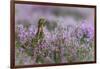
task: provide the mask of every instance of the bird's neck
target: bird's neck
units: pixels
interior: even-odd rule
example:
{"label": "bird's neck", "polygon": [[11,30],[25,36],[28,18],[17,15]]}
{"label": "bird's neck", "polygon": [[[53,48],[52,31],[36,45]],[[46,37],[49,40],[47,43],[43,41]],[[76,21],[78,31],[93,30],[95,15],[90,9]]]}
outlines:
{"label": "bird's neck", "polygon": [[40,32],[43,32],[43,27],[39,27],[37,32],[37,36]]}

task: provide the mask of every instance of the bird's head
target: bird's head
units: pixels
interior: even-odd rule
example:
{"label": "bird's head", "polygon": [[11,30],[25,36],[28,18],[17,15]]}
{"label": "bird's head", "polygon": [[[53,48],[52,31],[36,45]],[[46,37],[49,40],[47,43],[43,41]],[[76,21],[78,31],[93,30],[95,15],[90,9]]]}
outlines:
{"label": "bird's head", "polygon": [[40,18],[38,23],[38,27],[41,28],[41,27],[45,27],[47,22],[46,19],[42,18]]}

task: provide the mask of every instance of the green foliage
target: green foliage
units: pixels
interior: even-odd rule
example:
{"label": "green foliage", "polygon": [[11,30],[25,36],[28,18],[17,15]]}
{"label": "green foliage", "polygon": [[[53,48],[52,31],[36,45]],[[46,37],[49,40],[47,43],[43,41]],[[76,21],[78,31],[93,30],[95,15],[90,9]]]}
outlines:
{"label": "green foliage", "polygon": [[34,48],[36,45],[38,41],[38,39],[34,38],[32,41],[32,47]]}
{"label": "green foliage", "polygon": [[21,60],[20,59],[19,64],[23,64],[23,60]]}
{"label": "green foliage", "polygon": [[36,61],[38,63],[44,63],[44,59],[43,61],[44,58],[38,55]]}
{"label": "green foliage", "polygon": [[17,41],[15,42],[16,48],[20,48],[20,43]]}
{"label": "green foliage", "polygon": [[88,55],[88,50],[86,48],[80,47],[82,48],[78,48],[77,52],[78,56],[81,61],[86,60],[84,59],[88,56],[87,53]]}
{"label": "green foliage", "polygon": [[33,54],[34,53],[30,50],[26,49],[25,52],[26,52],[28,56],[32,56]]}
{"label": "green foliage", "polygon": [[55,63],[60,63],[60,59],[61,61],[60,57],[60,53],[55,51],[54,54],[54,59]]}

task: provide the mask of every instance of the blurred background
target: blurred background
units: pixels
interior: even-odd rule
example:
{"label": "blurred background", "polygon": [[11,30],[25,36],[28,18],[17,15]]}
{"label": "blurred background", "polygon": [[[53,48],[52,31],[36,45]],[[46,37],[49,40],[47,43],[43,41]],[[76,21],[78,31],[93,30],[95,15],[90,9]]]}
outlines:
{"label": "blurred background", "polygon": [[[15,19],[16,22],[14,23],[18,24],[23,23],[28,24],[32,24],[37,25],[37,23],[39,19],[40,18],[42,17],[49,21],[50,22],[46,24],[49,24],[47,25],[48,27],[47,27],[50,31],[54,26],[55,28],[55,25],[59,25],[67,27],[65,26],[69,24],[74,24],[72,25],[80,23],[82,20],[86,20],[88,24],[89,23],[94,24],[94,8],[90,8],[74,7],[67,7],[66,5],[66,7],[50,6],[36,5],[20,4],[16,4],[15,7],[15,16],[16,14]],[[52,26],[53,27],[50,27],[48,26]]]}

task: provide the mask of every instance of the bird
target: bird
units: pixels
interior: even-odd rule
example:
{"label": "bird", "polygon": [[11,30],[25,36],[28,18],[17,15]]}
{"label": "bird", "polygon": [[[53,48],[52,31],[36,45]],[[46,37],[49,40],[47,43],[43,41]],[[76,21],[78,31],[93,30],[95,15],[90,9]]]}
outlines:
{"label": "bird", "polygon": [[42,42],[45,35],[44,36],[44,31],[43,30],[46,25],[46,21],[47,23],[46,19],[42,18],[40,18],[38,22],[38,28],[37,32],[35,36],[32,40],[32,47],[34,48],[35,47]]}
{"label": "bird", "polygon": [[44,34],[43,28],[45,27],[47,21],[45,20],[47,19],[41,18],[40,18],[38,22],[38,28],[36,33],[34,37],[33,39],[32,37],[31,43],[31,47],[28,47],[24,45],[23,44],[22,48],[25,49],[26,53],[30,56],[33,56],[34,54],[32,52],[35,48],[36,47],[42,42],[45,35]]}

